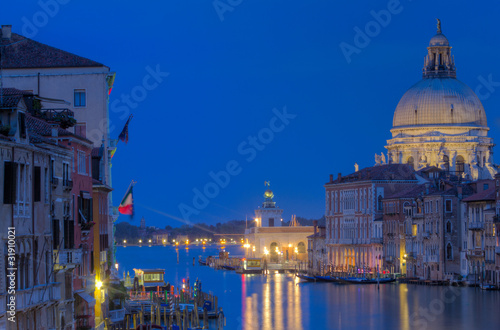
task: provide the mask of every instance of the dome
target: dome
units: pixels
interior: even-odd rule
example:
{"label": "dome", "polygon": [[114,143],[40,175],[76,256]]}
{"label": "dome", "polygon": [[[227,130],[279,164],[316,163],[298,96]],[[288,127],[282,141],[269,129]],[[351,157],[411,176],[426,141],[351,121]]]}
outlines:
{"label": "dome", "polygon": [[474,126],[487,127],[486,116],[481,102],[475,93],[465,84],[454,78],[445,77],[447,78],[426,78],[417,83],[408,90],[403,96],[399,102],[394,113],[393,124],[393,128],[409,126],[432,126],[436,125],[447,126]]}
{"label": "dome", "polygon": [[429,46],[449,46],[449,42],[447,38],[441,33],[439,33],[432,37],[429,43]]}

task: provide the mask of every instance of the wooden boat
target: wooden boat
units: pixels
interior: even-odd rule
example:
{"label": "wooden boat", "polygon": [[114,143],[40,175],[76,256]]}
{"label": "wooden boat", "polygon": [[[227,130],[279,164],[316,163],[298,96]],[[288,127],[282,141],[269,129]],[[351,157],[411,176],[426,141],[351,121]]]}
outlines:
{"label": "wooden boat", "polygon": [[227,270],[231,270],[232,271],[237,269],[237,267],[230,266],[226,265],[223,265],[222,268]]}
{"label": "wooden boat", "polygon": [[208,264],[207,261],[200,258],[199,257],[198,262],[199,264],[205,266],[209,265]]}
{"label": "wooden boat", "polygon": [[360,278],[356,278],[350,277],[352,278],[342,278],[342,282],[343,281],[347,283],[358,284],[378,284],[376,283],[383,284],[393,282],[396,280],[393,278],[386,278],[374,279]]}
{"label": "wooden boat", "polygon": [[315,277],[302,274],[296,274],[296,278],[297,277],[308,282],[315,282],[316,280],[316,278]]}

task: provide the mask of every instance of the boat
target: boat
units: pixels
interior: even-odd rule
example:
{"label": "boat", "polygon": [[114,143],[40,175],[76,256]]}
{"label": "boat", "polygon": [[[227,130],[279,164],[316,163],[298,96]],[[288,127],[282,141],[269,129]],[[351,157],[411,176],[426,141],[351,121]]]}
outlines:
{"label": "boat", "polygon": [[358,284],[378,284],[376,283],[383,284],[393,282],[396,280],[393,278],[383,278],[377,279],[359,278],[351,277],[349,278],[341,278],[341,280],[347,283]]}
{"label": "boat", "polygon": [[222,268],[227,270],[231,270],[232,271],[237,269],[237,267],[230,266],[226,265],[223,265]]}
{"label": "boat", "polygon": [[336,278],[329,276],[315,276],[316,281],[321,282],[338,282],[340,281]]}
{"label": "boat", "polygon": [[315,282],[316,280],[316,278],[315,277],[302,274],[296,274],[296,278],[297,277],[308,282]]}
{"label": "boat", "polygon": [[201,259],[201,256],[198,260],[198,262],[200,265],[207,266],[208,264],[206,260]]}
{"label": "boat", "polygon": [[496,286],[489,284],[481,284],[480,287],[483,290],[497,290]]}

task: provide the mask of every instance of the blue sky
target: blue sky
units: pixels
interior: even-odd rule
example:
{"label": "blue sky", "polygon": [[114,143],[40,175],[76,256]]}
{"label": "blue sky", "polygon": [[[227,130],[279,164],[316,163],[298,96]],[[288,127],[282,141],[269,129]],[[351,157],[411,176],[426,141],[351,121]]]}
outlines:
{"label": "blue sky", "polygon": [[[150,70],[165,72],[161,80],[131,111],[134,116],[129,128],[130,139],[127,145],[120,143],[113,162],[114,200],[118,205],[131,179],[135,180],[136,217],[131,222],[137,224],[143,215],[149,224],[160,227],[181,225],[184,220],[213,223],[252,216],[254,208],[263,201],[264,181],[268,180],[287,221],[293,214],[310,218],[319,218],[324,212],[324,184],[331,174],[352,172],[356,161],[361,168],[374,165],[374,153],[383,153],[386,140],[390,138],[393,112],[400,98],[409,87],[421,79],[421,69],[429,40],[436,32],[436,17],[441,19],[443,32],[450,41],[456,62],[458,79],[475,89],[489,79],[500,82],[499,2],[489,1],[477,5],[469,1],[327,1],[323,0],[293,1],[222,0],[218,1],[111,1],[43,0],[4,3],[0,12],[0,24],[13,24],[13,32],[22,33],[24,25],[43,16],[40,12],[49,11],[48,19],[37,30],[35,40],[84,56],[105,64],[118,73],[110,101],[123,106],[122,96],[137,90]],[[499,116],[500,86],[489,83],[483,102],[492,138],[500,140]],[[341,42],[355,47],[355,27],[364,30],[369,27],[369,40],[358,40],[357,52],[351,54],[349,64],[340,47]],[[112,137],[117,137],[126,120],[122,112],[111,111]],[[228,170],[230,166],[229,181],[218,182],[209,174]],[[210,197],[193,203],[194,189],[203,192],[206,188]],[[392,14],[380,24],[375,22],[374,14],[383,10]],[[285,107],[290,117],[284,126],[276,117]],[[262,140],[252,147],[249,135]],[[123,215],[118,221],[130,221]]]}

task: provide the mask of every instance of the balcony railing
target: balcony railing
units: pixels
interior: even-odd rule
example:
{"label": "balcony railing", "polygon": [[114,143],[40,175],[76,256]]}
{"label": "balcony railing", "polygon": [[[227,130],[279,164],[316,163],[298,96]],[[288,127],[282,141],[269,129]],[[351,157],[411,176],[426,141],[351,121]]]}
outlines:
{"label": "balcony railing", "polygon": [[439,262],[439,259],[437,255],[433,255],[427,256],[427,255],[423,257],[423,261],[426,262],[432,262],[436,263]]}
{"label": "balcony railing", "polygon": [[82,251],[79,249],[65,249],[61,250],[54,250],[54,266],[58,265],[60,266],[76,264],[80,264],[82,259]]}
{"label": "balcony railing", "polygon": [[371,239],[371,243],[378,244],[382,244],[383,242],[383,238],[377,237],[372,237]]}
{"label": "balcony railing", "polygon": [[124,320],[126,311],[123,307],[123,309],[109,311],[110,319],[113,322],[119,322]]}
{"label": "balcony railing", "polygon": [[339,239],[339,243],[342,244],[353,244],[353,242],[352,238],[342,238],[344,239]]}
{"label": "balcony railing", "polygon": [[53,188],[57,187],[59,183],[59,179],[55,177],[52,177],[51,180],[50,180],[53,187]]}
{"label": "balcony railing", "polygon": [[467,256],[469,257],[484,258],[485,254],[485,251],[479,248],[478,249],[468,250],[467,252]]}
{"label": "balcony railing", "polygon": [[469,223],[469,230],[484,230],[484,223],[482,222],[473,222]]}
{"label": "balcony railing", "polygon": [[30,288],[24,290],[16,291],[16,310],[19,311],[29,308],[35,307],[37,305],[45,304],[51,301],[58,301],[61,299],[60,288],[60,283],[52,283],[44,285],[40,285]]}
{"label": "balcony railing", "polygon": [[68,179],[63,179],[63,185],[64,189],[71,190],[73,187],[73,181]]}
{"label": "balcony railing", "polygon": [[73,126],[77,123],[74,117],[74,112],[68,109],[40,109],[36,114],[36,116],[40,117],[50,122],[59,124],[63,128],[65,129]]}

